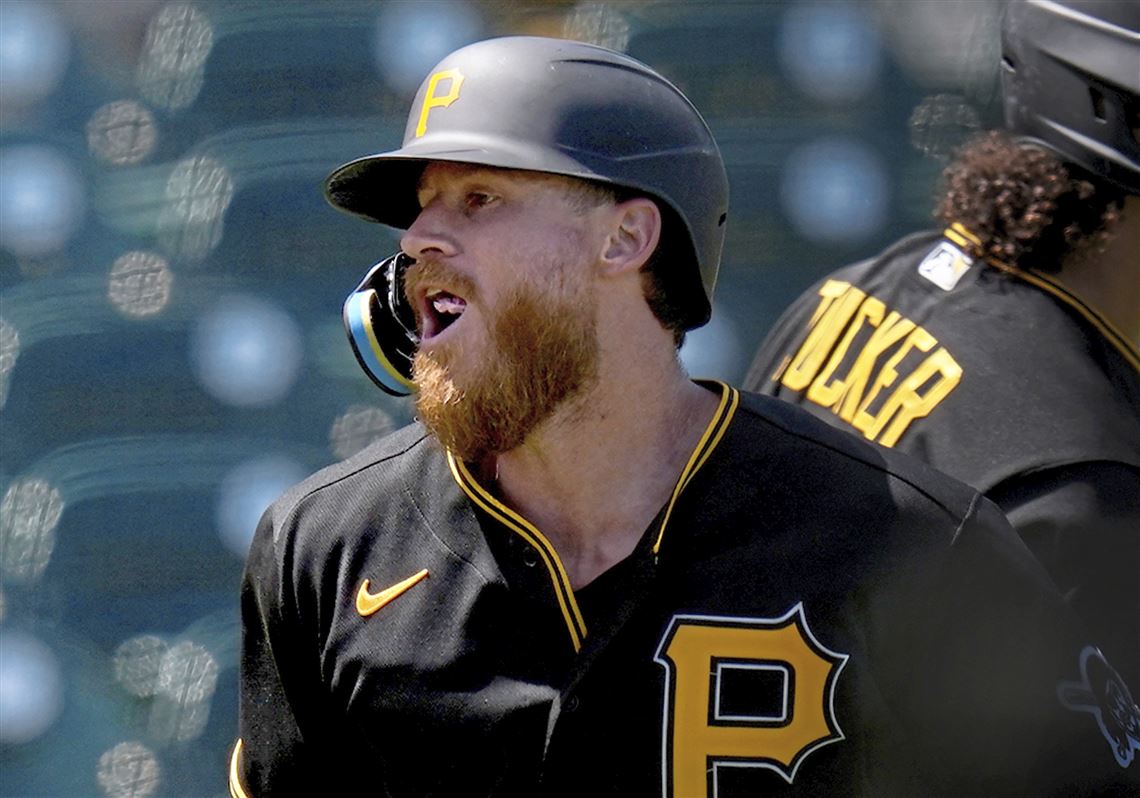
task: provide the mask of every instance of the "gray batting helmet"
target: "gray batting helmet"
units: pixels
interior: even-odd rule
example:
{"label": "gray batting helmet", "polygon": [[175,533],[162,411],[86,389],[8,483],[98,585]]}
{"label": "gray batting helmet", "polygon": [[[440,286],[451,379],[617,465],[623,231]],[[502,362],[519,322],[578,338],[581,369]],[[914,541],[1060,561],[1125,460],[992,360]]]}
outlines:
{"label": "gray batting helmet", "polygon": [[1140,3],[1115,0],[1010,0],[1002,25],[1002,79],[1006,125],[1011,131],[1052,148],[1067,162],[1074,163],[1134,194],[1140,191]]}
{"label": "gray batting helmet", "polygon": [[728,194],[727,178],[721,154],[704,120],[686,97],[670,82],[644,64],[621,53],[575,41],[534,37],[504,37],[468,45],[443,59],[421,85],[409,115],[402,148],[353,160],[334,171],[326,182],[326,196],[333,205],[364,218],[402,229],[409,227],[420,210],[415,191],[417,180],[428,161],[453,161],[558,174],[633,189],[665,203],[662,211],[683,226],[691,252],[673,261],[688,273],[666,275],[677,290],[669,300],[682,308],[686,330],[707,322],[723,243]]}

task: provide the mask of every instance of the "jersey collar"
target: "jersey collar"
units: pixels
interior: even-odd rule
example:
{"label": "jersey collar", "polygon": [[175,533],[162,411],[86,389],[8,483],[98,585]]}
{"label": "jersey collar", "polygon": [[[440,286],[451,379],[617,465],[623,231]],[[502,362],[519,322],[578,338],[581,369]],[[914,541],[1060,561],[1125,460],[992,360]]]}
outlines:
{"label": "jersey collar", "polygon": [[[587,633],[586,625],[570,584],[569,578],[554,547],[538,528],[521,515],[502,503],[476,480],[467,465],[448,450],[446,458],[455,481],[473,503],[520,537],[535,550],[548,573],[575,652],[580,650]],[[740,401],[739,391],[719,381],[700,381],[703,386],[720,391],[720,403],[683,469],[665,507],[655,534],[652,549],[655,561],[659,554],[673,508],[681,494],[708,459],[721,440],[733,417]]]}
{"label": "jersey collar", "polygon": [[[987,255],[983,257],[988,265],[1025,282],[1045,292],[1070,308],[1083,318],[1107,340],[1136,371],[1140,372],[1140,350],[1133,346],[1126,336],[1101,313],[1050,276],[1039,272],[1022,269]],[[962,224],[956,222],[943,232],[944,237],[963,248],[981,252],[981,241]]]}

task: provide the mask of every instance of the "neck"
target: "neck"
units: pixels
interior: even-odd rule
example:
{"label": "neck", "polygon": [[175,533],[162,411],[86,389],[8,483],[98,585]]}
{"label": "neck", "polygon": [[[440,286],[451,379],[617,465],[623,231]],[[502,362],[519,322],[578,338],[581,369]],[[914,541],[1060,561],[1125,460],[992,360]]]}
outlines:
{"label": "neck", "polygon": [[1057,279],[1067,288],[1098,311],[1122,333],[1134,347],[1140,348],[1140,266],[1136,252],[1140,252],[1140,196],[1131,195],[1126,200],[1122,216],[1110,239],[1103,249],[1095,252],[1083,251],[1074,252],[1065,262]]}
{"label": "neck", "polygon": [[601,375],[597,383],[557,412],[516,449],[498,456],[495,463],[501,498],[539,528],[556,548],[574,587],[581,587],[631,553],[645,530],[668,499],[679,476],[717,406],[717,396],[689,381],[675,356],[664,368],[641,361]]}

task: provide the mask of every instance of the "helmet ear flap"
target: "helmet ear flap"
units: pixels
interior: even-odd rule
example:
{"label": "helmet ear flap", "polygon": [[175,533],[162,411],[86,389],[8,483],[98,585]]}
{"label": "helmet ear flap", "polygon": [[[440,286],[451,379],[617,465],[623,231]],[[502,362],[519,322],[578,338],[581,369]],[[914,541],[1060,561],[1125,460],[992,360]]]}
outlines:
{"label": "helmet ear flap", "polygon": [[361,367],[377,386],[393,396],[405,396],[414,392],[415,388],[412,378],[412,362],[420,340],[416,334],[414,313],[404,297],[404,273],[415,260],[400,252],[374,265],[344,303],[342,316],[349,342]]}

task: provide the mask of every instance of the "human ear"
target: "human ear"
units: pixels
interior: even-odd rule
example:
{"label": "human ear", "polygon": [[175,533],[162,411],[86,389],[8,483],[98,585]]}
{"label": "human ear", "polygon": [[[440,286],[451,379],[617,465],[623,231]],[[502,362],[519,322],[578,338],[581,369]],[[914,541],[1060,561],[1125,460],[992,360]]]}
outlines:
{"label": "human ear", "polygon": [[660,210],[654,201],[644,197],[638,197],[616,204],[612,209],[612,226],[604,244],[601,260],[605,271],[612,274],[629,271],[637,271],[649,260],[656,248],[660,239],[662,220]]}

